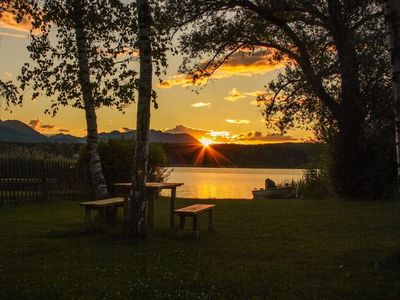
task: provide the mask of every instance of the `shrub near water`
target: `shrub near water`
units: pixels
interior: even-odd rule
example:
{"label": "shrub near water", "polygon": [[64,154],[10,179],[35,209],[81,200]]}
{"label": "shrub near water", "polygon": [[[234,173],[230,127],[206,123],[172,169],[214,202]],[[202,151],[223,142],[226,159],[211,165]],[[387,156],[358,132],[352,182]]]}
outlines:
{"label": "shrub near water", "polygon": [[329,176],[323,170],[317,169],[307,169],[303,171],[303,177],[299,181],[295,183],[298,197],[304,198],[321,199],[328,198],[333,196],[333,189],[331,184],[329,180]]}
{"label": "shrub near water", "polygon": [[[132,178],[134,162],[134,152],[135,142],[132,140],[117,140],[114,139],[99,143],[99,153],[104,175],[109,191],[112,191],[113,184],[117,182],[130,182]],[[167,163],[166,155],[161,145],[150,143],[149,149],[147,180],[156,182],[167,181],[170,172],[164,167]],[[89,158],[86,151],[86,146],[81,149],[79,161],[87,164]]]}

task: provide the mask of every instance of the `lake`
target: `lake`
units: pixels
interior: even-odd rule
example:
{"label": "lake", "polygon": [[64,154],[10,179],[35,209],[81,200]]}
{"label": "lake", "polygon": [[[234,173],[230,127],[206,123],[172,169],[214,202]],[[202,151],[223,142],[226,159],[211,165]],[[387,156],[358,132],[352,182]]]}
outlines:
{"label": "lake", "polygon": [[[182,182],[185,184],[177,189],[177,197],[186,198],[207,198],[224,199],[228,198],[233,199],[252,199],[252,195],[251,191],[255,188],[259,188],[264,187],[264,180],[268,177],[278,184],[300,179],[302,176],[302,169],[261,169],[239,168],[211,168],[189,167],[174,167],[168,182]],[[162,195],[168,195],[169,192],[163,190]]]}

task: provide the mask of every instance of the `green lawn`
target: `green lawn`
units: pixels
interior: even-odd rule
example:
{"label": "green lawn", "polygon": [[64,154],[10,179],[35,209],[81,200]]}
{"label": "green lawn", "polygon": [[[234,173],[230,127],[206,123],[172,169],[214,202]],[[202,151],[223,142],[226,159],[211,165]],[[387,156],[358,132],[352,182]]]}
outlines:
{"label": "green lawn", "polygon": [[[190,237],[190,221],[185,239],[178,239],[176,231],[168,232],[168,201],[160,198],[156,203],[156,229],[144,240],[134,240],[121,235],[118,226],[104,230],[95,226],[84,226],[83,221],[83,210],[76,201],[64,201],[0,207],[0,299],[254,299],[400,299],[400,202],[363,202],[299,200],[207,201],[217,204],[215,215],[215,233],[208,233],[206,215],[202,218],[200,238],[194,241]],[[178,207],[195,201],[177,199]]]}

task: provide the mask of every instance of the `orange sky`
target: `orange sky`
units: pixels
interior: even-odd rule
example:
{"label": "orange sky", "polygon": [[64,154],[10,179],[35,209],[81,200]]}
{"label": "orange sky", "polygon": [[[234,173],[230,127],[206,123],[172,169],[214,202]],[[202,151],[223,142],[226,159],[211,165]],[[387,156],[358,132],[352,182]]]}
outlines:
{"label": "orange sky", "polygon": [[[203,133],[202,137],[197,134],[196,138],[205,138],[215,142],[259,143],[273,142],[298,141],[311,138],[312,133],[302,130],[293,130],[288,132],[288,136],[284,137],[275,134],[267,130],[261,112],[262,108],[257,107],[255,100],[258,94],[263,93],[263,87],[274,78],[283,67],[283,63],[271,62],[271,51],[257,50],[252,55],[236,54],[229,61],[216,72],[206,86],[194,94],[191,79],[184,75],[177,75],[176,71],[181,61],[180,56],[170,57],[168,72],[160,85],[156,77],[153,83],[158,94],[159,110],[152,109],[151,128],[161,130],[173,129],[177,125],[183,124],[186,128],[195,129]],[[0,119],[18,119],[30,125],[44,134],[67,133],[80,136],[85,135],[84,111],[64,106],[55,117],[44,114],[45,109],[49,107],[50,100],[45,98],[40,99],[34,102],[28,99],[32,91],[27,90],[24,95],[27,99],[22,107],[14,107],[12,113],[6,111],[3,103],[0,109]],[[13,21],[12,17],[7,15],[0,20],[0,79],[5,80],[13,80],[18,74],[23,63],[29,61],[27,50],[29,23],[25,22],[20,26]],[[123,128],[135,128],[136,118],[136,103],[126,108],[124,114],[115,109],[107,108],[98,109],[98,119],[99,131],[119,130]]]}

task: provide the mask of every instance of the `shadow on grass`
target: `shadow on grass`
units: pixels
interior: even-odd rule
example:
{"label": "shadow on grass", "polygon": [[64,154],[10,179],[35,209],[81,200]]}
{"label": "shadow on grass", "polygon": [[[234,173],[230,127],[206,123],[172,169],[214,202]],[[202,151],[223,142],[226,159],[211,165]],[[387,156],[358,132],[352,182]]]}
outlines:
{"label": "shadow on grass", "polygon": [[64,238],[70,239],[84,237],[101,235],[107,232],[105,227],[101,225],[96,225],[98,224],[92,225],[93,224],[89,225],[86,225],[78,227],[65,229],[66,230],[53,230],[43,235],[43,237],[48,238],[59,238],[66,239]]}
{"label": "shadow on grass", "polygon": [[397,278],[400,278],[400,252],[395,252],[388,256],[384,259],[379,262],[378,267],[380,271],[385,273],[387,274],[396,275]]}

